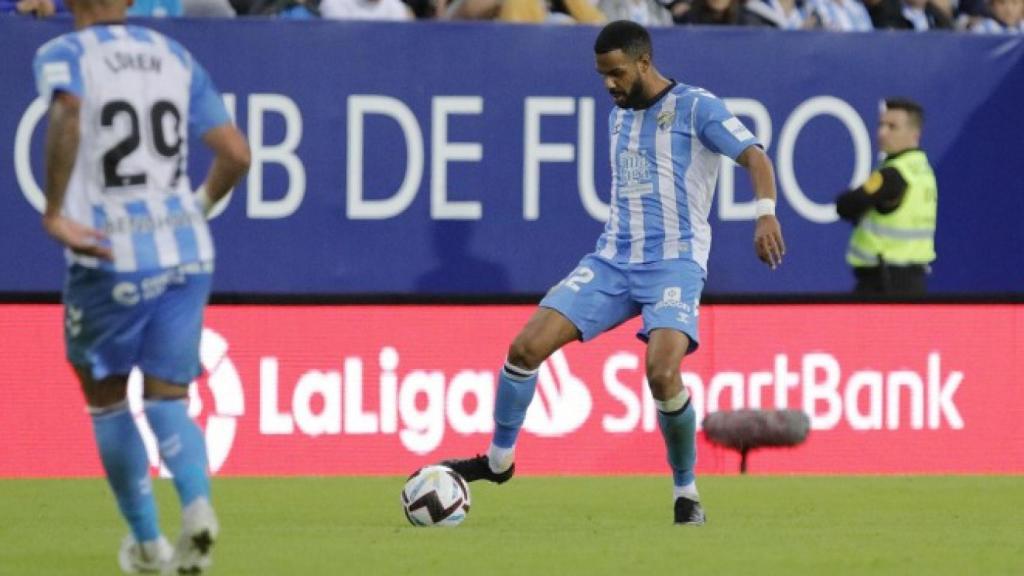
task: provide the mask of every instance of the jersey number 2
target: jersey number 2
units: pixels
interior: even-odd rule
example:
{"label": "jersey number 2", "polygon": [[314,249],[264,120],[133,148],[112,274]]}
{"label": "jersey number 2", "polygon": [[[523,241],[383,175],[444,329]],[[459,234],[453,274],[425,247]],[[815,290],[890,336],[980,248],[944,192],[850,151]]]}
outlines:
{"label": "jersey number 2", "polygon": [[585,284],[594,279],[595,274],[591,268],[582,266],[574,270],[572,274],[563,281],[564,286],[578,293],[581,287],[580,284]]}
{"label": "jersey number 2", "polygon": [[[118,174],[118,166],[121,161],[136,150],[141,143],[139,116],[134,107],[128,102],[121,100],[113,100],[102,107],[100,117],[101,125],[108,128],[112,126],[116,117],[120,115],[127,116],[130,124],[130,131],[128,135],[105,153],[103,159],[104,185],[109,188],[144,185],[147,179],[146,173]],[[181,125],[181,113],[173,103],[163,100],[154,103],[150,110],[149,117],[153,139],[153,149],[162,156],[169,158],[178,157],[182,146]],[[174,125],[173,133],[174,141],[169,142],[164,132],[163,122],[166,115],[170,115]],[[180,159],[173,180],[176,181],[181,173],[182,167]]]}

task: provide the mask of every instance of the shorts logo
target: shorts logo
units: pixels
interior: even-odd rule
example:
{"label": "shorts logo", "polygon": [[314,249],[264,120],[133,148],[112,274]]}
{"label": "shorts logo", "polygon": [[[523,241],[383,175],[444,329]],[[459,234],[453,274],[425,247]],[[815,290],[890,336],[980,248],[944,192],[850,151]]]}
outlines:
{"label": "shorts logo", "polygon": [[82,326],[83,310],[71,304],[68,304],[65,309],[65,324],[68,335],[73,338],[77,337],[81,332]]}
{"label": "shorts logo", "polygon": [[665,308],[680,308],[689,313],[689,306],[681,301],[682,294],[680,287],[666,287],[663,292],[662,299],[655,306],[656,311]]}
{"label": "shorts logo", "polygon": [[168,286],[183,284],[185,280],[185,272],[181,269],[172,269],[143,279],[138,285],[129,281],[120,282],[113,287],[112,298],[120,304],[127,307],[134,306],[142,300],[147,301],[157,298],[167,291]]}
{"label": "shorts logo", "polygon": [[120,282],[113,287],[112,294],[112,298],[121,305],[128,307],[136,305],[140,300],[140,296],[139,291],[135,284],[130,282]]}

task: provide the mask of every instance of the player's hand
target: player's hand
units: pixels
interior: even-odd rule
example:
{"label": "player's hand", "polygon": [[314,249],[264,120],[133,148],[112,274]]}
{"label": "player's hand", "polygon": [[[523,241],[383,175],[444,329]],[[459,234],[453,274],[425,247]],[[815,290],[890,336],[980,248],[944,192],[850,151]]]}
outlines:
{"label": "player's hand", "polygon": [[56,11],[54,3],[50,0],[20,0],[15,7],[16,11],[20,14],[33,15],[39,18],[44,18],[52,16]]}
{"label": "player's hand", "polygon": [[754,244],[758,258],[773,270],[782,264],[782,256],[786,253],[780,225],[776,217],[772,215],[764,215],[757,219],[755,227]]}
{"label": "player's hand", "polygon": [[108,238],[100,231],[86,226],[62,216],[43,216],[43,225],[48,234],[75,253],[105,260],[112,260],[113,256],[110,248],[100,243]]}

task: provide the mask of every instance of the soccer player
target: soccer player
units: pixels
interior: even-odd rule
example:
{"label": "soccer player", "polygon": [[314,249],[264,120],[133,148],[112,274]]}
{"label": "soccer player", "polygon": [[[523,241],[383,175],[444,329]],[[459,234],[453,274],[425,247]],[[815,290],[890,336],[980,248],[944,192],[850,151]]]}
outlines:
{"label": "soccer player", "polygon": [[[178,43],[150,29],[124,25],[126,0],[69,0],[76,30],[45,43],[38,51],[33,65],[40,95],[50,104],[45,149],[45,211],[42,222],[46,232],[66,248],[67,272],[64,292],[66,349],[84,394],[105,474],[130,531],[117,554],[121,569],[128,573],[174,570],[197,574],[211,563],[211,546],[220,529],[211,502],[204,435],[187,413],[187,387],[200,372],[198,350],[203,314],[210,288],[214,251],[205,216],[211,206],[226,194],[247,170],[250,156],[246,140],[231,123],[221,99],[201,65]],[[160,533],[145,448],[126,399],[128,375],[135,366],[144,374],[145,416],[157,438],[162,461],[172,473],[182,509],[182,533],[174,548]],[[216,154],[200,191],[193,195],[186,171],[188,135],[197,134]]]}
{"label": "soccer player", "polygon": [[757,199],[754,247],[758,258],[773,269],[780,265],[785,249],[780,227],[774,213],[776,195],[772,165],[753,135],[726,108],[723,102],[707,91],[666,78],[654,67],[650,36],[643,27],[627,20],[606,24],[595,41],[596,68],[615,103],[609,118],[612,184],[610,216],[594,252],[583,257],[576,269],[550,290],[531,319],[513,341],[500,376],[494,413],[495,430],[487,453],[469,459],[443,461],[469,481],[484,479],[501,484],[513,476],[516,440],[534,394],[540,363],[572,340],[587,341],[639,314],[644,320],[638,337],[647,343],[646,373],[652,392],[674,482],[674,521],[678,524],[701,525],[706,521],[694,478],[696,415],[680,376],[681,360],[698,347],[698,310],[711,240],[708,221],[721,153],[749,170]]}

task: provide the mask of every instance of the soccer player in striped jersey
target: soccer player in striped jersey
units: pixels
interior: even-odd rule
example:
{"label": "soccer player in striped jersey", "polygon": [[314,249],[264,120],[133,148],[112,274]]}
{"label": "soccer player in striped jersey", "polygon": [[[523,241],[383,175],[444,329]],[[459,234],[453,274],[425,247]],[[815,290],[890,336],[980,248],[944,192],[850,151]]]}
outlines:
{"label": "soccer player in striped jersey", "polygon": [[[126,0],[69,0],[76,29],[41,46],[33,64],[40,96],[50,104],[45,149],[45,210],[42,222],[47,233],[65,247],[68,266],[64,291],[66,348],[87,403],[102,464],[120,510],[130,528],[118,554],[119,565],[127,573],[173,570],[196,574],[210,564],[210,548],[220,529],[211,504],[205,442],[201,431],[187,414],[188,386],[201,371],[198,350],[204,310],[210,287],[215,252],[205,218],[208,210],[236,184],[249,166],[249,148],[244,138],[232,124],[221,99],[201,65],[177,42],[146,28],[124,25]],[[143,374],[145,415],[158,441],[162,461],[171,472],[182,508],[182,533],[174,549],[161,534],[151,487],[147,454],[126,398],[129,373],[137,366]],[[186,170],[189,134],[198,134],[215,155],[200,192],[193,194]]]}
{"label": "soccer player in striped jersey", "polygon": [[531,319],[513,341],[500,376],[494,413],[495,429],[487,454],[444,462],[470,481],[483,479],[502,484],[513,476],[515,442],[534,394],[540,363],[572,340],[587,341],[639,314],[644,321],[638,337],[647,343],[646,374],[655,401],[673,480],[674,522],[699,526],[706,521],[694,477],[696,417],[680,375],[681,360],[698,347],[699,300],[705,281],[711,238],[708,220],[721,155],[727,155],[749,171],[757,201],[754,247],[758,258],[773,269],[781,263],[785,249],[780,227],[774,213],[776,195],[772,165],[755,138],[718,98],[705,90],[662,77],[653,64],[650,36],[642,26],[628,21],[615,21],[602,28],[595,42],[596,68],[615,103],[609,119],[612,184],[610,217],[593,253],[586,255],[570,274],[550,290]]}

